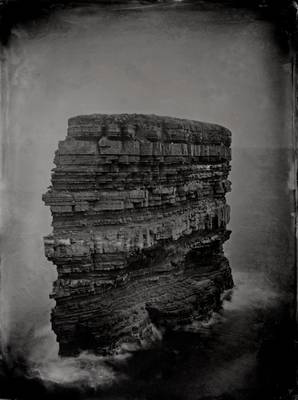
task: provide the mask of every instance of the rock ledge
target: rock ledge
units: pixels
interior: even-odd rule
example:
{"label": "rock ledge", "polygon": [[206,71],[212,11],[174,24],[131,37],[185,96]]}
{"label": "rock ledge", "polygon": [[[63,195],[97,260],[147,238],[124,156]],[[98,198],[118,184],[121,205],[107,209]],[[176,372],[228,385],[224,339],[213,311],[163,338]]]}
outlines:
{"label": "rock ledge", "polygon": [[122,343],[143,344],[154,339],[157,329],[176,329],[195,320],[205,319],[215,310],[219,308],[223,291],[233,286],[229,264],[223,253],[223,244],[230,234],[226,227],[229,220],[229,209],[224,195],[230,190],[229,171],[231,132],[219,125],[153,115],[123,114],[115,115],[95,114],[69,118],[67,138],[60,142],[55,156],[51,187],[43,197],[45,204],[50,206],[53,219],[53,233],[44,239],[46,257],[57,266],[58,278],[54,285],[52,296],[57,302],[52,314],[52,325],[58,339],[61,355],[74,355],[87,349],[99,354],[115,351]]}

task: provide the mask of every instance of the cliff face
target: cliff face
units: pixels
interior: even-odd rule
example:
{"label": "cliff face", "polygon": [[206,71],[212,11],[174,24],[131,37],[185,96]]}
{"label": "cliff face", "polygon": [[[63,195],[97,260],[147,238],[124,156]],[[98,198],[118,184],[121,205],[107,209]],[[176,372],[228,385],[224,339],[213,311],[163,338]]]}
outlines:
{"label": "cliff face", "polygon": [[60,345],[60,355],[73,355],[84,349],[90,349],[97,353],[112,351],[122,343],[150,341],[154,335],[154,326],[165,329],[172,329],[207,317],[220,306],[221,293],[233,285],[229,264],[223,253],[223,244],[231,233],[225,229],[229,219],[229,207],[226,203],[225,194],[230,188],[228,179],[229,170],[231,133],[218,125],[151,115],[95,115],[70,118],[66,140],[60,142],[56,153],[51,188],[42,198],[51,208],[53,219],[53,234],[44,238],[46,256],[57,266],[58,276],[52,296],[57,302],[52,314],[52,325]]}

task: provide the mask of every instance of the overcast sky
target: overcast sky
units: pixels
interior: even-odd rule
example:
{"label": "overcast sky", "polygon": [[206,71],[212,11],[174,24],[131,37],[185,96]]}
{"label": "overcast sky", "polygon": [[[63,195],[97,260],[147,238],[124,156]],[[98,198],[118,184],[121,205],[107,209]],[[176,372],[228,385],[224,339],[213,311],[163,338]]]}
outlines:
{"label": "overcast sky", "polygon": [[[12,308],[15,322],[21,318],[39,321],[40,326],[49,321],[49,310],[53,305],[48,298],[56,274],[54,266],[47,262],[44,256],[42,236],[51,232],[50,211],[42,204],[41,197],[50,182],[50,171],[58,142],[66,137],[67,118],[78,114],[131,112],[149,113],[194,119],[222,124],[233,132],[233,147],[247,147],[276,148],[288,146],[290,134],[290,69],[274,42],[270,25],[264,22],[245,20],[238,21],[232,16],[222,21],[218,13],[199,13],[180,9],[157,12],[153,10],[121,12],[117,11],[97,14],[61,13],[55,16],[45,25],[26,31],[15,31],[16,37],[10,49],[12,74],[9,136],[10,142],[7,152],[10,175],[7,191],[10,195],[11,219],[7,229],[6,253],[5,260],[7,267],[4,275],[6,294]],[[233,165],[233,186],[239,210],[241,206],[240,195],[241,171],[248,167],[241,164],[241,157],[236,157],[237,165]]]}

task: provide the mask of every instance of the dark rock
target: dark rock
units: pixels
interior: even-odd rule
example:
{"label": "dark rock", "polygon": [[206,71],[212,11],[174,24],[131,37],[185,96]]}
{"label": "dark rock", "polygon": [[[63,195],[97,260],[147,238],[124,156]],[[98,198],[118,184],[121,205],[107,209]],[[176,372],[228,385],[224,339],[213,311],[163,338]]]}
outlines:
{"label": "dark rock", "polygon": [[44,239],[46,257],[57,265],[58,275],[52,296],[57,302],[52,314],[52,324],[60,345],[60,355],[72,355],[86,349],[99,353],[112,352],[124,343],[141,345],[152,341],[156,335],[156,328],[169,330],[176,329],[195,320],[203,320],[220,307],[222,293],[233,286],[229,264],[223,253],[223,244],[230,234],[226,227],[229,220],[229,207],[226,203],[225,194],[231,187],[228,178],[229,170],[231,134],[228,130],[217,125],[153,115],[95,115],[70,118],[67,138],[60,142],[55,158],[56,167],[52,175],[52,186],[42,199],[50,206],[53,217],[53,234]]}

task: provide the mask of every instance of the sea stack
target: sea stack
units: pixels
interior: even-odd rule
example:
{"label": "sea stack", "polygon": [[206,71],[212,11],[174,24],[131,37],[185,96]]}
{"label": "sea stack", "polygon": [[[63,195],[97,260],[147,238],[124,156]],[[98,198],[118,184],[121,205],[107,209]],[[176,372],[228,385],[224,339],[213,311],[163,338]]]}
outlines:
{"label": "sea stack", "polygon": [[55,156],[51,187],[43,197],[45,204],[50,206],[53,219],[53,233],[44,238],[46,257],[57,266],[58,276],[51,296],[57,301],[52,313],[52,326],[59,343],[60,354],[64,356],[76,355],[84,349],[99,354],[113,353],[125,344],[140,345],[152,341],[157,330],[164,331],[178,329],[195,321],[204,320],[221,307],[222,292],[234,286],[229,263],[223,252],[223,244],[230,236],[227,226],[230,210],[225,197],[230,188],[229,176],[231,153],[231,134],[229,130],[218,125],[182,119],[152,115],[126,114],[112,115],[94,114],[69,118],[67,138],[60,142]]}

